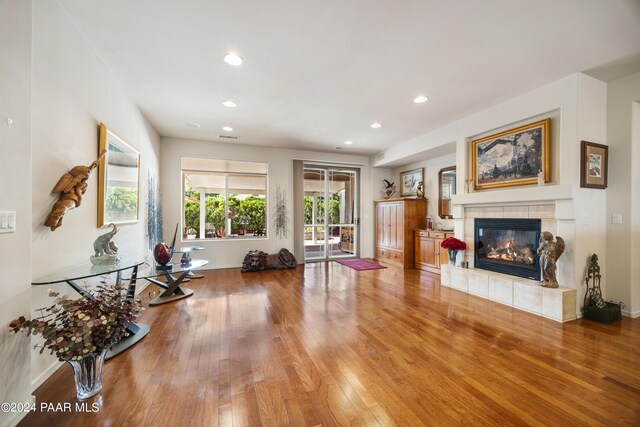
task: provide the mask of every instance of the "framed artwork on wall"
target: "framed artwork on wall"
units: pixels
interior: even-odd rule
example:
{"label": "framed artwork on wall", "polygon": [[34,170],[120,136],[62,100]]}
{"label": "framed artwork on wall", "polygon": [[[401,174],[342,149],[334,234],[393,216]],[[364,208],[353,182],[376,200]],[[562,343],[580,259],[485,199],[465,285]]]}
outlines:
{"label": "framed artwork on wall", "polygon": [[550,162],[550,118],[543,120],[472,141],[472,177],[475,190],[534,184],[538,183],[538,174],[542,173],[545,182],[549,182],[551,177]]}
{"label": "framed artwork on wall", "polygon": [[581,141],[581,187],[590,188],[606,189],[608,177],[608,146],[586,141]]}
{"label": "framed artwork on wall", "polygon": [[424,168],[418,168],[409,171],[401,172],[400,175],[400,196],[404,197],[417,196],[416,191],[419,183],[423,181],[424,173]]}
{"label": "framed artwork on wall", "polygon": [[109,130],[102,122],[99,126],[99,151],[106,150],[106,155],[100,160],[98,179],[99,188],[98,197],[98,217],[97,226],[101,227],[110,223],[119,224],[133,223],[139,220],[139,190],[140,156],[139,152]]}

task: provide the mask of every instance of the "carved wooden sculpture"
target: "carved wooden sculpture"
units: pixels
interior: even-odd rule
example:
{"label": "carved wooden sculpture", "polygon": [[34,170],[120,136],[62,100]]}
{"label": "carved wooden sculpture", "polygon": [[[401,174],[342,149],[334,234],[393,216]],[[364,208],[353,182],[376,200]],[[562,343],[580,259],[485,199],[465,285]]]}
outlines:
{"label": "carved wooden sculpture", "polygon": [[62,219],[67,210],[80,206],[82,201],[82,196],[85,192],[88,186],[87,182],[91,173],[98,165],[100,161],[106,153],[104,149],[95,161],[88,166],[76,166],[68,172],[63,175],[53,189],[51,193],[61,193],[57,202],[54,204],[50,213],[46,218],[45,225],[53,231],[62,225]]}
{"label": "carved wooden sculpture", "polygon": [[552,288],[558,288],[559,286],[556,276],[556,262],[565,250],[565,242],[560,236],[556,236],[556,241],[554,242],[552,233],[546,231],[541,233],[539,242],[538,253],[540,256],[540,263],[542,275],[542,281],[540,282],[540,286]]}

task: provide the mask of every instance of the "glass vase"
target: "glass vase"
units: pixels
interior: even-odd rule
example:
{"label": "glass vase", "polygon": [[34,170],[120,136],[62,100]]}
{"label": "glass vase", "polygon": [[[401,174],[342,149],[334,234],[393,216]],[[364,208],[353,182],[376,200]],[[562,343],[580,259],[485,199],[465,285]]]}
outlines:
{"label": "glass vase", "polygon": [[453,250],[449,249],[448,251],[449,255],[449,263],[451,266],[455,266],[456,265],[456,261],[458,250]]}
{"label": "glass vase", "polygon": [[99,353],[90,353],[78,360],[67,360],[73,369],[77,395],[78,400],[83,400],[95,395],[101,391],[102,385],[103,366],[107,349]]}

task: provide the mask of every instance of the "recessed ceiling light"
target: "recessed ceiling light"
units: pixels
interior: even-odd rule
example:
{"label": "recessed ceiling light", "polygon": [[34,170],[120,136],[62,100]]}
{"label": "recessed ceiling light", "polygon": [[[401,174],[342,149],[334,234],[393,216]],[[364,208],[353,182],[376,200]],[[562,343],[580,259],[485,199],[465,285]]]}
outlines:
{"label": "recessed ceiling light", "polygon": [[232,132],[233,130],[234,129],[228,126],[224,126],[222,129],[227,132]]}
{"label": "recessed ceiling light", "polygon": [[227,100],[222,103],[222,104],[227,107],[232,108],[236,107],[237,105],[234,101],[230,100]]}
{"label": "recessed ceiling light", "polygon": [[238,66],[242,64],[243,63],[243,59],[239,56],[233,53],[228,53],[230,54],[225,55],[224,60],[227,64],[234,66]]}
{"label": "recessed ceiling light", "polygon": [[372,124],[371,123],[371,128],[377,129],[383,126],[379,123],[377,122]]}
{"label": "recessed ceiling light", "polygon": [[416,97],[413,102],[416,103],[423,103],[427,101],[428,99],[428,97],[423,95],[420,95]]}
{"label": "recessed ceiling light", "polygon": [[198,123],[194,122],[190,122],[186,123],[186,126],[190,128],[199,128],[202,126]]}
{"label": "recessed ceiling light", "polygon": [[345,145],[350,145],[354,143],[350,140],[344,142]]}

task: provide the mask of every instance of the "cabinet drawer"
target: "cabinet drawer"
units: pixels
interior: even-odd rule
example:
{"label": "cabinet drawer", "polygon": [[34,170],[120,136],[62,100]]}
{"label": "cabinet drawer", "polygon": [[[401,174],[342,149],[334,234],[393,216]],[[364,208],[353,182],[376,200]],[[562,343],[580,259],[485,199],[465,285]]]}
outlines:
{"label": "cabinet drawer", "polygon": [[403,251],[398,251],[377,247],[376,250],[376,259],[383,261],[386,261],[399,264],[403,264],[404,260],[403,259]]}
{"label": "cabinet drawer", "polygon": [[429,233],[429,237],[441,239],[444,239],[445,237],[445,232],[430,231]]}
{"label": "cabinet drawer", "polygon": [[414,234],[415,236],[428,237],[429,233],[428,231],[424,230],[414,230]]}

